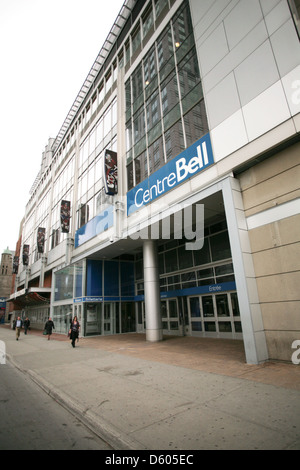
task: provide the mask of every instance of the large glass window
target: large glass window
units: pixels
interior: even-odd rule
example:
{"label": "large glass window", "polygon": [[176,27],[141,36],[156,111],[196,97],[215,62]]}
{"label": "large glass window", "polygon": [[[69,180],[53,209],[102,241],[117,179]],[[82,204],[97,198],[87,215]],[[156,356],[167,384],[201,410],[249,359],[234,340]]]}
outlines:
{"label": "large glass window", "polygon": [[73,298],[73,279],[74,269],[72,265],[63,269],[55,273],[55,291],[54,300],[57,301],[65,300]]}
{"label": "large glass window", "polygon": [[111,104],[106,108],[94,127],[81,145],[79,158],[78,197],[76,202],[77,218],[77,224],[76,228],[80,228],[84,225],[96,215],[100,213],[107,202],[104,197],[98,197],[104,187],[103,176],[103,161],[104,149],[107,148],[116,152],[116,134],[117,112],[117,101],[113,100]]}
{"label": "large glass window", "polygon": [[[143,167],[149,169],[151,173],[163,166],[166,162],[175,157],[186,148],[207,133],[208,129],[206,114],[201,84],[199,68],[195,48],[192,24],[188,2],[186,0],[165,28],[125,84],[127,171],[132,173],[127,177],[128,189],[147,178],[147,171],[142,171],[141,154],[150,160]],[[143,31],[152,25],[152,11],[151,7],[145,13],[142,18]],[[155,4],[155,16],[158,17],[169,1],[157,0]],[[132,35],[133,47],[138,43],[138,30]],[[139,159],[131,165],[132,160]]]}
{"label": "large glass window", "polygon": [[142,17],[143,35],[143,37],[145,37],[153,25],[153,15],[152,4],[150,4],[147,8],[145,12]]}

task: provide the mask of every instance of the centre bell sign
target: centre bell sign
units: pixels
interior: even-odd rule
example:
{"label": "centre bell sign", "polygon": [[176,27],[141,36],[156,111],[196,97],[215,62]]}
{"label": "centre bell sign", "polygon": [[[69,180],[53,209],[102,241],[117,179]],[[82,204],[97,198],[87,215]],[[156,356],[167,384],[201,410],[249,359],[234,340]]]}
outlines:
{"label": "centre bell sign", "polygon": [[148,204],[177,186],[196,174],[211,166],[214,162],[211,142],[209,133],[203,137],[173,159],[127,193],[127,215],[131,214]]}

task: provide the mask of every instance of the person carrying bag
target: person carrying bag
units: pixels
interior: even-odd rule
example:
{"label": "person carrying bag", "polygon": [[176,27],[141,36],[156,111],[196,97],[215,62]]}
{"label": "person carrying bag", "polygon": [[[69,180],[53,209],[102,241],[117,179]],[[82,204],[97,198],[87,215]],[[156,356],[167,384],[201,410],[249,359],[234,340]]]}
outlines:
{"label": "person carrying bag", "polygon": [[71,324],[69,332],[69,336],[71,341],[72,347],[75,348],[75,342],[79,337],[79,335],[80,325],[78,321],[77,317],[76,315],[71,323]]}

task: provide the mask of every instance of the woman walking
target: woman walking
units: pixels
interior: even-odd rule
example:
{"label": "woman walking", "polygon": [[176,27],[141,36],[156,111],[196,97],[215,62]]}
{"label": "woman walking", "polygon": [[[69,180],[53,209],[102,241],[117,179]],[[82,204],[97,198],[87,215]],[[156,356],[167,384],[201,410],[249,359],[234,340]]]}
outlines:
{"label": "woman walking", "polygon": [[71,341],[72,347],[75,348],[75,342],[79,335],[80,325],[78,321],[77,316],[74,316],[74,318],[72,322],[71,323],[69,333]]}
{"label": "woman walking", "polygon": [[45,324],[44,330],[46,335],[48,335],[48,340],[50,340],[50,337],[52,333],[52,329],[54,328],[55,329],[54,323],[53,322],[51,318],[49,317],[48,321]]}

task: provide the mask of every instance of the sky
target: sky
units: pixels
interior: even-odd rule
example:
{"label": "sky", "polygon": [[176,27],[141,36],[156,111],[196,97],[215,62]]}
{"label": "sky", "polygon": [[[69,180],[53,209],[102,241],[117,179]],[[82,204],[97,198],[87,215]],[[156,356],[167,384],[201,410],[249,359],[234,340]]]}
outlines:
{"label": "sky", "polygon": [[7,247],[14,252],[19,235],[20,223],[25,213],[25,207],[30,197],[30,190],[40,169],[42,154],[50,137],[56,137],[114,22],[123,4],[123,0],[36,0],[0,0],[0,186],[1,190],[0,209],[0,255]]}

